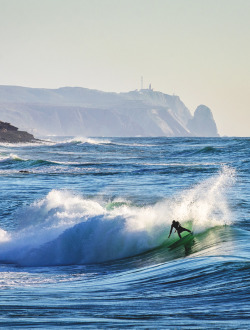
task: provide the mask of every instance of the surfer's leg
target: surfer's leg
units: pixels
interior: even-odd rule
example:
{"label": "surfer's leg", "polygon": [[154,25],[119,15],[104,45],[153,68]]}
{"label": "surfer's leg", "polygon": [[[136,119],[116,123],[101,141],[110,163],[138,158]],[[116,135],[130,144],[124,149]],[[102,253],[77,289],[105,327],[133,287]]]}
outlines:
{"label": "surfer's leg", "polygon": [[180,234],[180,231],[177,231],[178,234],[180,239],[182,238]]}
{"label": "surfer's leg", "polygon": [[183,227],[181,229],[181,233],[182,231],[186,231],[190,233],[191,233],[191,231]]}

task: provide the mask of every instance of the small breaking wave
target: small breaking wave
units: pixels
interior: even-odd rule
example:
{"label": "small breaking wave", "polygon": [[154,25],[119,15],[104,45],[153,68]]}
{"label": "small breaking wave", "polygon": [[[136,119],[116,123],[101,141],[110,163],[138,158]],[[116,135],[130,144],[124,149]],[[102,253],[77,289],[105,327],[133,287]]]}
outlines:
{"label": "small breaking wave", "polygon": [[6,155],[0,155],[0,162],[5,163],[13,162],[18,161],[18,162],[21,161],[25,161],[25,159],[20,158],[18,155],[14,154],[10,153],[12,154]]}
{"label": "small breaking wave", "polygon": [[59,142],[60,141],[54,141],[54,144],[58,146],[68,144],[85,144],[96,145],[109,144],[113,143],[108,139],[93,138],[83,137],[75,137],[73,138],[69,138]]}
{"label": "small breaking wave", "polygon": [[36,159],[26,159],[22,158],[15,154],[10,154],[8,155],[1,155],[0,158],[0,162],[4,165],[8,165],[6,166],[12,165],[16,166],[18,163],[23,169],[23,166],[30,167],[38,167],[48,165],[53,165],[64,164],[62,163],[50,160]]}

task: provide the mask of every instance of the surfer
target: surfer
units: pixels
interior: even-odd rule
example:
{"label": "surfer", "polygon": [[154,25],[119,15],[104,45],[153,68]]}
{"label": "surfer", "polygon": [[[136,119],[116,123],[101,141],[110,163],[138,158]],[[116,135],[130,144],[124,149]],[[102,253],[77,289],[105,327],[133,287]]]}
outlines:
{"label": "surfer", "polygon": [[187,231],[187,232],[191,233],[191,231],[181,226],[179,222],[174,220],[173,219],[170,231],[168,238],[169,238],[172,232],[173,228],[174,228],[176,233],[176,230],[181,240],[181,234],[183,231]]}

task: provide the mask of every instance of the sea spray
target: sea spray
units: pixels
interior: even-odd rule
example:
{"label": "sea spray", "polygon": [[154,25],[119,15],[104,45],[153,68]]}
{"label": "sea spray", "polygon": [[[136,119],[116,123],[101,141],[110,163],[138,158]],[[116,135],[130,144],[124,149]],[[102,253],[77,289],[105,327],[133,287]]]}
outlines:
{"label": "sea spray", "polygon": [[8,234],[5,230],[1,229],[0,230],[0,244],[6,242],[10,240],[11,238],[10,234]]}
{"label": "sea spray", "polygon": [[174,201],[171,206],[173,217],[179,221],[184,223],[190,221],[192,222],[192,231],[199,232],[211,227],[231,224],[232,220],[231,215],[231,211],[228,205],[227,196],[227,191],[235,181],[235,170],[229,167],[223,166],[218,174],[204,181],[190,189],[181,193]]}

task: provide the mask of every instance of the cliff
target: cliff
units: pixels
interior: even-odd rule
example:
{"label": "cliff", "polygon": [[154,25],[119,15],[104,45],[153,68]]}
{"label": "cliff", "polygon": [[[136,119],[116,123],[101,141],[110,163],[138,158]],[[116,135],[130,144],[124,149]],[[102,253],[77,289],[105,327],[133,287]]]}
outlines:
{"label": "cliff", "polygon": [[[124,93],[109,93],[77,87],[65,87],[57,89],[41,89],[10,86],[0,86],[0,118],[36,135],[72,135],[95,136],[173,136],[218,136],[216,125],[212,115],[208,118],[207,114],[202,112],[198,116],[193,116],[178,96],[170,95],[150,90],[143,90]],[[203,129],[199,130],[196,125],[207,126],[205,134]]]}

